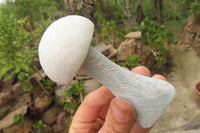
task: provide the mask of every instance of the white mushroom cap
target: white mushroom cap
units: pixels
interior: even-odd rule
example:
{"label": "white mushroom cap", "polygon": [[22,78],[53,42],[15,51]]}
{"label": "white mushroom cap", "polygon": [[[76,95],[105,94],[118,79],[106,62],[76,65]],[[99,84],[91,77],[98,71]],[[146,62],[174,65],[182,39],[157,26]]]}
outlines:
{"label": "white mushroom cap", "polygon": [[70,81],[72,80],[76,73],[78,71],[87,55],[92,38],[94,28],[94,24],[88,19],[84,17],[76,15],[71,15],[62,18],[52,23],[47,29],[43,35],[40,42],[39,47],[39,57],[41,65],[44,71],[48,76],[49,78],[59,84],[66,84]]}

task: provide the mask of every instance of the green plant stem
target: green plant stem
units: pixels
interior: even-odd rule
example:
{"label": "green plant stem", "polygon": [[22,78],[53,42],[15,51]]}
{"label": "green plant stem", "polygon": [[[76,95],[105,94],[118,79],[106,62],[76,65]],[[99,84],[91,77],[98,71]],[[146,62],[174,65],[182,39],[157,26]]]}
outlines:
{"label": "green plant stem", "polygon": [[80,92],[80,96],[81,102],[82,104],[83,98],[83,94],[84,93]]}
{"label": "green plant stem", "polygon": [[42,75],[41,77],[39,70],[38,69],[35,65],[33,66],[37,74],[38,74],[42,81],[45,81],[43,77],[42,79]]}
{"label": "green plant stem", "polygon": [[38,83],[45,92],[46,94],[50,96],[50,94],[43,85],[37,77],[35,77]]}
{"label": "green plant stem", "polygon": [[[50,94],[43,85],[37,77],[36,75],[35,77],[38,83],[45,92],[46,94],[50,95]],[[41,76],[39,72],[39,71],[35,65],[34,64],[34,68],[37,74],[38,74],[42,81],[43,80],[44,82],[44,80]]]}

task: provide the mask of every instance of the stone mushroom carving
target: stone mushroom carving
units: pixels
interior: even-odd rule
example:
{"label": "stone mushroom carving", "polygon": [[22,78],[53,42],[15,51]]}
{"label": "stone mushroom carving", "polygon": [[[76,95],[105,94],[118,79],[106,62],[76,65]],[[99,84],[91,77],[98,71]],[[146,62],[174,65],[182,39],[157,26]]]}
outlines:
{"label": "stone mushroom carving", "polygon": [[116,64],[111,61],[99,52],[90,46],[90,41],[91,43],[93,33],[94,25],[90,20],[84,17],[76,15],[71,15],[62,18],[52,23],[45,32],[42,37],[39,46],[39,56],[42,67],[51,80],[55,81],[59,84],[67,84],[75,76],[76,72],[80,69],[89,75],[96,79],[104,85],[117,97],[123,98],[130,102],[134,107],[136,111],[136,119],[142,127],[146,128],[151,127],[160,116],[172,100],[175,95],[175,88],[168,82],[136,74],[122,68]]}

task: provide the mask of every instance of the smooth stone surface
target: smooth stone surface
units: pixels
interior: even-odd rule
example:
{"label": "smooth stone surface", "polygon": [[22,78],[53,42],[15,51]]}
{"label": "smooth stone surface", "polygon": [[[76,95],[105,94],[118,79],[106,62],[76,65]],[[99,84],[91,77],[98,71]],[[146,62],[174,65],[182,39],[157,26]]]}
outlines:
{"label": "smooth stone surface", "polygon": [[102,86],[97,80],[93,79],[89,80],[85,80],[84,83],[84,91],[88,93],[93,91],[97,89],[101,86]]}
{"label": "smooth stone surface", "polygon": [[101,44],[97,44],[97,45],[93,47],[104,55],[106,56],[110,54],[110,50],[108,46],[103,43],[99,43]]}
{"label": "smooth stone surface", "polygon": [[58,113],[58,110],[56,106],[52,107],[45,112],[43,116],[43,119],[44,123],[51,125],[52,124],[56,122]]}
{"label": "smooth stone surface", "polygon": [[49,96],[45,95],[44,96],[38,97],[35,99],[34,104],[35,106],[38,110],[43,112],[44,111],[45,111],[52,102],[53,98]]}
{"label": "smooth stone surface", "polygon": [[127,39],[141,39],[142,35],[142,32],[140,31],[135,31],[137,32],[132,32],[128,33],[125,37]]}
{"label": "smooth stone surface", "polygon": [[3,118],[5,119],[0,120],[0,129],[2,129],[8,127],[14,123],[13,118],[15,115],[16,114],[20,114],[24,115],[27,111],[27,106],[25,105],[23,106],[22,106],[16,110],[10,113],[5,117]]}

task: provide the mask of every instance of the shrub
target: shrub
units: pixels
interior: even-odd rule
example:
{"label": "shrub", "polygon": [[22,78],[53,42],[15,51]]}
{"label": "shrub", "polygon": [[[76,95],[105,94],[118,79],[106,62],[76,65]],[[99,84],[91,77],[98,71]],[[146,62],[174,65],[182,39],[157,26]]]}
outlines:
{"label": "shrub", "polygon": [[4,14],[1,14],[0,21],[1,25],[0,26],[0,50],[1,48],[0,55],[0,69],[1,69],[0,73],[0,77],[3,77],[4,81],[9,79],[14,75],[20,72],[23,72],[18,77],[22,79],[20,80],[28,80],[29,78],[29,74],[33,74],[34,72],[33,68],[32,67],[34,63],[33,59],[32,57],[37,54],[37,50],[31,49],[30,46],[31,35],[29,32],[25,32],[21,27],[20,23],[19,22],[12,14],[8,15]]}
{"label": "shrub", "polygon": [[126,63],[131,69],[140,65],[139,60],[139,59],[136,55],[132,54],[134,55],[129,56],[126,61]]}
{"label": "shrub", "polygon": [[166,26],[162,25],[161,26],[155,23],[147,18],[142,22],[142,23],[140,28],[142,32],[142,36],[146,45],[149,45],[151,49],[152,50],[155,57],[156,63],[160,64],[158,65],[165,64],[166,62],[166,58],[170,56],[171,54],[169,50],[169,46],[178,43],[176,40],[173,40],[173,33],[166,31],[165,27]]}

